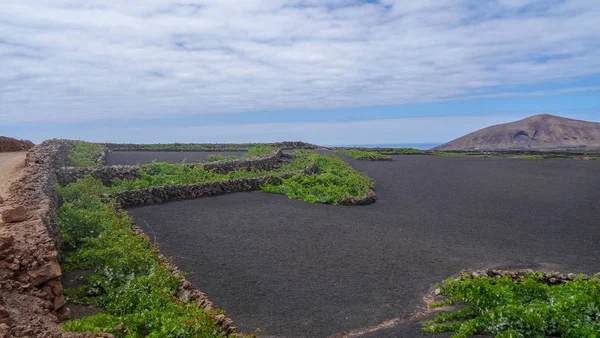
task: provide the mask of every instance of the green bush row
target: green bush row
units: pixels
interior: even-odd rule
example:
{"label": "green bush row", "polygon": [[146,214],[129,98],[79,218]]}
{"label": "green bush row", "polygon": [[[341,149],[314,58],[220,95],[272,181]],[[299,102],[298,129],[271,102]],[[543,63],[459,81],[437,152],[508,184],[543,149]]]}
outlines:
{"label": "green bush row", "polygon": [[80,141],[75,141],[73,145],[69,150],[67,157],[67,165],[74,167],[88,167],[97,165],[97,161],[103,151],[105,150],[103,145],[99,144]]}
{"label": "green bush row", "polygon": [[494,335],[501,338],[514,338],[555,336],[570,337],[600,337],[600,282],[597,275],[587,281],[580,276],[565,284],[549,285],[541,283],[543,276],[540,272],[522,276],[517,282],[509,278],[473,277],[466,275],[458,280],[451,278],[440,284],[441,294],[447,296],[446,300],[430,305],[434,307],[462,302],[467,306],[456,311],[439,315],[432,321],[426,323],[425,332],[455,332],[452,338],[468,337],[476,335]]}
{"label": "green bush row", "polygon": [[91,331],[97,334],[104,332],[111,333],[118,337],[220,337],[222,330],[217,324],[214,316],[222,311],[205,311],[193,302],[183,302],[175,297],[177,291],[178,281],[166,268],[158,262],[157,254],[146,238],[135,234],[131,229],[131,222],[127,215],[116,211],[112,202],[98,197],[97,192],[102,190],[100,181],[88,178],[62,188],[58,187],[57,192],[62,203],[58,215],[58,225],[65,244],[66,256],[62,266],[65,271],[81,269],[91,269],[95,272],[88,277],[85,285],[75,289],[66,289],[65,293],[69,301],[96,305],[105,310],[101,313],[81,319],[68,321],[62,325],[65,330],[80,332]]}

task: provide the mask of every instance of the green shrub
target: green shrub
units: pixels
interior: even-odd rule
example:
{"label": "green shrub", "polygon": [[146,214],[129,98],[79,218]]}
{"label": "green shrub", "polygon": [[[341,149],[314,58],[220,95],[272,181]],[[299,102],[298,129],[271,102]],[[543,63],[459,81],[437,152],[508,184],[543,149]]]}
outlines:
{"label": "green shrub", "polygon": [[467,304],[465,308],[454,312],[441,314],[432,322],[428,322],[425,331],[432,332],[455,332],[455,338],[484,334],[499,337],[539,337],[552,336],[575,337],[597,337],[600,333],[600,283],[597,276],[589,280],[578,277],[574,280],[560,285],[548,285],[541,282],[541,274],[532,274],[521,277],[517,282],[507,277],[498,278],[465,276],[458,280],[451,278],[445,281],[440,287],[441,293],[449,299],[429,306],[434,307],[458,302]]}
{"label": "green shrub", "polygon": [[97,160],[101,154],[104,150],[104,146],[100,144],[80,141],[75,141],[73,145],[69,150],[67,157],[67,165],[75,167],[86,167],[98,165]]}

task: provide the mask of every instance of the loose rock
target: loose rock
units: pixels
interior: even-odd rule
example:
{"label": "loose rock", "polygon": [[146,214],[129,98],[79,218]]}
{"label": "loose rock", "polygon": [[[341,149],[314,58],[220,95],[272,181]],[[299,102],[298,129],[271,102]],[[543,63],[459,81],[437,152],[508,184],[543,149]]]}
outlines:
{"label": "loose rock", "polygon": [[5,223],[12,223],[24,221],[27,217],[27,210],[26,208],[22,206],[18,206],[18,207],[11,209],[6,210],[2,213],[2,217]]}

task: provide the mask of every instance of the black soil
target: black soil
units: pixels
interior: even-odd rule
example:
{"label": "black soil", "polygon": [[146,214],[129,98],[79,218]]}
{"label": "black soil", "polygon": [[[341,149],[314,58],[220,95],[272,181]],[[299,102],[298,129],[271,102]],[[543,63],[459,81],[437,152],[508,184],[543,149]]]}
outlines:
{"label": "black soil", "polygon": [[150,163],[154,160],[161,162],[172,162],[170,163],[180,162],[184,160],[187,162],[196,162],[206,160],[211,155],[239,156],[243,155],[246,151],[191,151],[187,152],[145,151],[118,151],[108,153],[106,159],[106,165],[115,165],[119,164],[124,165],[128,165],[145,164]]}
{"label": "black soil", "polygon": [[388,320],[398,319],[392,327],[366,334],[361,337],[412,337],[424,335],[420,330],[420,320],[411,317],[424,309],[423,296],[439,281],[466,268],[509,267],[530,267],[546,270],[592,273],[600,271],[600,161],[546,160],[418,156],[394,156],[394,162],[349,161],[355,168],[366,173],[376,181],[377,203],[367,206],[349,207],[306,203],[281,196],[256,192],[234,194],[132,209],[130,213],[151,238],[159,242],[163,253],[170,256],[196,286],[203,291],[245,331],[260,329],[261,336],[294,337],[326,337],[350,331],[372,328]]}

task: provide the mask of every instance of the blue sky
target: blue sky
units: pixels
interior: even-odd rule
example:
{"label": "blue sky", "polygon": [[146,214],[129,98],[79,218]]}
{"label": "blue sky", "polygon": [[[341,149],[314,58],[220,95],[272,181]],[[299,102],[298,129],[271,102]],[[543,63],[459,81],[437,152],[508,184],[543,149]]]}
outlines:
{"label": "blue sky", "polygon": [[328,144],[441,143],[483,127],[544,113],[600,122],[600,1],[583,0],[391,0],[369,1],[345,0],[210,0],[191,1],[153,0],[124,2],[85,0],[28,1],[4,0],[0,6],[0,134],[37,141],[53,137],[122,142],[247,142],[297,140]]}

